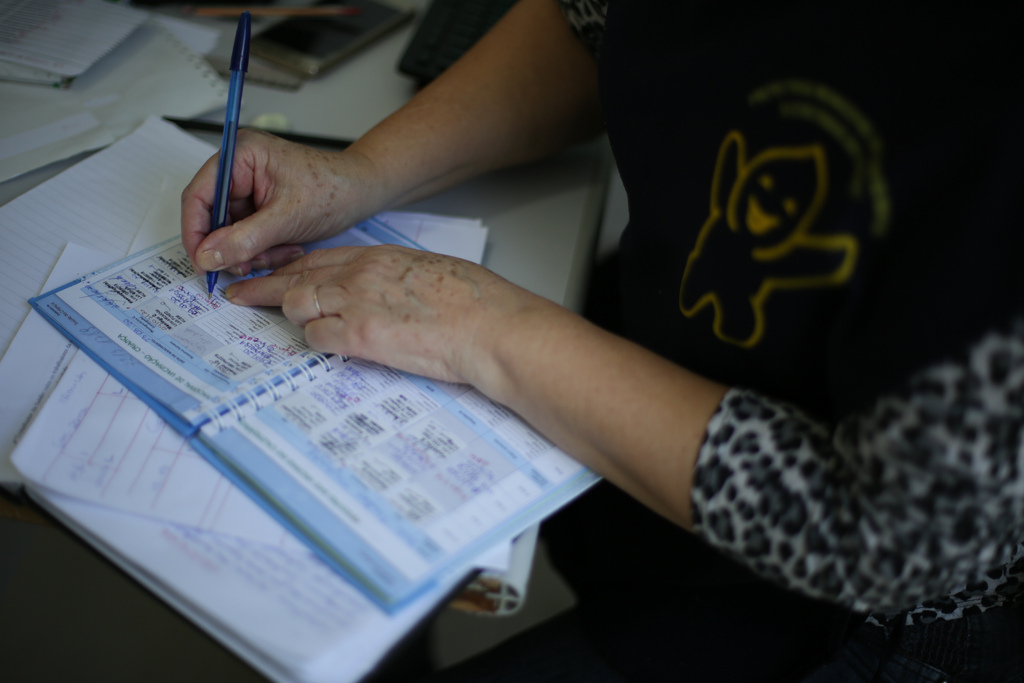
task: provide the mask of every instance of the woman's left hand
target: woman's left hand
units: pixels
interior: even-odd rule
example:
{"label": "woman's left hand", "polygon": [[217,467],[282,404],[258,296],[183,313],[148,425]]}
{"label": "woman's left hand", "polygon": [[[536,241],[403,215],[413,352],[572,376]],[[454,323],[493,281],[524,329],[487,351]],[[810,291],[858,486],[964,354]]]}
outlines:
{"label": "woman's left hand", "polygon": [[362,358],[439,379],[485,386],[493,367],[493,349],[516,314],[537,306],[544,310],[554,305],[510,283],[481,266],[460,259],[389,245],[370,247],[343,247],[315,251],[267,276],[238,282],[227,288],[227,297],[235,304],[281,306],[290,321],[305,328],[307,342],[317,350]]}

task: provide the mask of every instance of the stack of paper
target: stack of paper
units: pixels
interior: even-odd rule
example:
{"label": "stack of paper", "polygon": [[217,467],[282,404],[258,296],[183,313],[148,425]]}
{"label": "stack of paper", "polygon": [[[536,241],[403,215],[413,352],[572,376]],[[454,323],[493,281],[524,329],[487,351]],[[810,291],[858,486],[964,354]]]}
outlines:
{"label": "stack of paper", "polygon": [[[386,613],[328,567],[200,457],[152,411],[85,355],[79,354],[33,312],[0,364],[0,383],[26,393],[5,392],[0,410],[5,439],[0,444],[0,463],[19,439],[18,453],[36,480],[31,491],[40,502],[132,575],[272,679],[284,681],[356,681],[372,670],[397,642],[459,587],[462,575],[441,576],[434,588],[392,614]],[[54,242],[50,255],[36,255],[36,271],[56,262],[50,284],[66,281],[177,231],[177,191],[214,149],[169,124],[152,118],[134,134],[0,209],[0,225],[16,230],[45,226],[50,234],[36,232],[37,242]],[[385,214],[381,219],[434,250],[480,259],[486,232],[477,222],[407,214]],[[67,243],[68,237],[102,230],[112,237],[104,253]],[[116,476],[93,477],[71,453],[88,453],[91,463],[116,462]],[[477,563],[500,570],[510,565],[507,545]],[[21,280],[25,273],[4,272],[5,280]],[[65,199],[92,195],[87,206]],[[20,429],[38,408],[32,428]],[[56,435],[64,450],[51,447]],[[90,190],[88,179],[96,179],[99,185]],[[67,244],[58,263],[61,244]]]}
{"label": "stack of paper", "polygon": [[146,19],[147,14],[137,9],[100,0],[35,0],[29,3],[22,0],[0,0],[0,79],[36,83],[64,87],[112,50]]}
{"label": "stack of paper", "polygon": [[[0,0],[0,129],[0,182],[81,152],[105,146],[129,134],[149,116],[193,117],[223,106],[227,92],[222,78],[197,54],[168,30],[163,22],[149,16],[146,12],[98,0],[36,3]],[[28,77],[15,78],[17,72],[38,70],[41,63],[77,76],[60,76],[66,89],[29,84]],[[37,25],[42,8],[60,5],[51,21]],[[17,13],[28,13],[24,34],[10,29],[20,23]],[[87,10],[87,17],[77,16]]]}

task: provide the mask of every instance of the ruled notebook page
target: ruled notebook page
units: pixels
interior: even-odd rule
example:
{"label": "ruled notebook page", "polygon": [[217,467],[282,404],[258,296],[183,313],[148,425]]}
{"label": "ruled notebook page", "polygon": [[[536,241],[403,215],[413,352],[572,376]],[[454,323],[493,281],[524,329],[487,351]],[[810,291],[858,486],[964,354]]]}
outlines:
{"label": "ruled notebook page", "polygon": [[0,0],[0,59],[44,70],[65,76],[76,76],[82,73],[121,42],[147,18],[147,13],[138,9],[99,0]]}
{"label": "ruled notebook page", "polygon": [[165,185],[184,188],[214,150],[210,145],[159,119],[151,119],[131,135],[0,207],[0,281],[0,352],[5,351],[30,308],[28,298],[38,295],[66,244],[72,242],[110,253],[113,261],[126,256],[139,228]]}

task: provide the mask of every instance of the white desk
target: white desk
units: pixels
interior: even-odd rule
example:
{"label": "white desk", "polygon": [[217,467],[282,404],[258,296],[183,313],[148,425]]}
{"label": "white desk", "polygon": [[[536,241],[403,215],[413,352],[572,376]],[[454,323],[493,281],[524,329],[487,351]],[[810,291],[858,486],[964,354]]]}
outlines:
{"label": "white desk", "polygon": [[[0,641],[4,655],[0,670],[12,680],[96,679],[110,681],[261,680],[257,674],[63,531],[0,516]],[[483,218],[490,231],[484,263],[497,273],[552,300],[578,310],[599,224],[611,160],[603,141],[572,150],[550,161],[492,174],[414,205],[410,209]],[[294,132],[354,139],[414,94],[415,84],[394,69],[413,27],[409,24],[294,93],[247,83],[243,100],[242,124],[263,113],[284,113]],[[0,184],[0,205],[38,184],[69,165],[64,161]],[[210,121],[223,121],[223,111],[208,114]],[[234,24],[225,20],[222,24],[229,40]],[[30,513],[8,507],[6,513],[17,517]]]}

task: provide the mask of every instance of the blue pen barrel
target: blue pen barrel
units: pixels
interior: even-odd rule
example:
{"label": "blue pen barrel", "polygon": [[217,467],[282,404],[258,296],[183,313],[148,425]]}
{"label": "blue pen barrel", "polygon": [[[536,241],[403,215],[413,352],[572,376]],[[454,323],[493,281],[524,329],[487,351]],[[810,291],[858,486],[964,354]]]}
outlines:
{"label": "blue pen barrel", "polygon": [[[227,220],[228,202],[231,180],[231,175],[235,150],[245,72],[247,71],[251,30],[251,20],[250,13],[246,11],[240,15],[230,66],[230,76],[227,107],[221,147],[213,208],[211,218],[211,230],[216,230],[224,226]],[[212,295],[219,275],[215,272],[207,272],[207,284],[208,294]]]}
{"label": "blue pen barrel", "polygon": [[230,186],[230,177],[237,137],[238,120],[231,115],[239,111],[243,82],[243,76],[241,72],[232,71],[231,75],[227,113],[224,126],[218,170],[217,185],[217,194],[214,199],[213,211],[211,217],[211,229],[217,229],[224,226],[227,217],[228,197]]}
{"label": "blue pen barrel", "polygon": [[[230,185],[231,172],[236,144],[238,125],[237,113],[239,112],[244,78],[243,72],[231,71],[228,105],[222,140],[213,210],[211,216],[211,229],[215,230],[224,226],[227,219],[228,201]],[[207,290],[212,293],[218,279],[216,272],[209,272],[207,276]]]}

